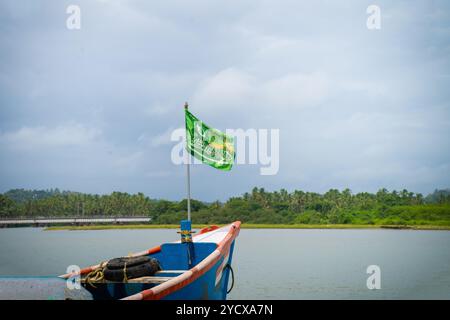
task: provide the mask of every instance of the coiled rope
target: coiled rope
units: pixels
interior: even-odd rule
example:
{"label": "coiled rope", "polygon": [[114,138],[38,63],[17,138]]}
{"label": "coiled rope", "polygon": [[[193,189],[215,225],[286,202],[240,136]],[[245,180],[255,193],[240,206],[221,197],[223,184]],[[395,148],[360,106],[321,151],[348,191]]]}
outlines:
{"label": "coiled rope", "polygon": [[104,261],[99,264],[99,267],[98,267],[87,274],[85,278],[86,283],[87,283],[94,288],[96,288],[97,287],[93,284],[96,283],[103,282],[104,280],[104,268],[108,262],[109,261]]}
{"label": "coiled rope", "polygon": [[[106,262],[101,262],[98,267],[87,274],[84,281],[94,288],[96,288],[97,287],[93,284],[96,283],[103,283],[105,279],[104,276],[104,270],[108,262],[109,261],[104,261]],[[127,271],[127,263],[125,262],[123,270],[123,282],[126,283],[128,282]]]}

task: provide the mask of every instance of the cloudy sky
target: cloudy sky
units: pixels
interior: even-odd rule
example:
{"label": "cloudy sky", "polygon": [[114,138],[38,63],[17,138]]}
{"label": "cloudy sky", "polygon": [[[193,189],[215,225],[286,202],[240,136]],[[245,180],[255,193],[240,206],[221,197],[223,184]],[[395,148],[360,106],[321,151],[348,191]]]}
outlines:
{"label": "cloudy sky", "polygon": [[[236,165],[231,172],[222,172],[205,165],[195,165],[192,169],[192,197],[208,201],[241,194],[256,185],[271,190],[282,188],[322,192],[332,188],[349,188],[354,192],[404,188],[423,193],[450,186],[450,5],[448,1],[221,1],[197,0],[134,1],[108,0],[98,1],[0,0],[0,193],[12,188],[54,188],[95,193],[109,193],[113,191],[142,192],[153,198],[182,199],[185,195],[185,167],[173,164],[170,155],[175,143],[170,140],[171,131],[184,125],[183,103],[189,100],[191,112],[217,129],[280,129],[280,164],[278,175],[260,176],[260,164]],[[81,30],[68,30],[66,8],[73,3],[81,8]],[[366,8],[373,3],[381,8],[381,30],[368,30]]]}

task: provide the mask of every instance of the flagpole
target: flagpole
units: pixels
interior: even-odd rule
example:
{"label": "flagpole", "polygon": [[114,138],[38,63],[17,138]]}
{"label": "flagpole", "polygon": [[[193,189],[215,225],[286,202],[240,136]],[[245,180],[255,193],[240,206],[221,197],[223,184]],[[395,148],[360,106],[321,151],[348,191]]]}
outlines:
{"label": "flagpole", "polygon": [[[187,205],[188,217],[188,221],[191,221],[191,214],[190,197],[191,199],[190,192],[190,158],[189,154],[186,149],[185,151],[187,155],[186,157],[187,185]],[[188,104],[186,101],[184,106],[185,110],[188,110]],[[187,139],[186,142],[187,144]]]}

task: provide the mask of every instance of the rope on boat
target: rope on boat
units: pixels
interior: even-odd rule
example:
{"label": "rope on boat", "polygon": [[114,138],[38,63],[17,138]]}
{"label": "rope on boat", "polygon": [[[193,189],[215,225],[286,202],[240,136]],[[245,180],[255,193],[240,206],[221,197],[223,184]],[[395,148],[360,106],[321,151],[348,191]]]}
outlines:
{"label": "rope on boat", "polygon": [[[107,266],[108,262],[109,261],[105,261],[105,262],[100,263],[99,267],[96,268],[86,275],[85,279],[86,283],[87,283],[94,288],[96,288],[97,287],[93,284],[96,283],[100,283],[104,281],[105,280],[104,273],[105,267]],[[123,274],[123,282],[126,283],[128,282],[127,269],[127,262],[124,263]]]}
{"label": "rope on boat", "polygon": [[87,283],[94,288],[96,288],[97,287],[93,284],[95,283],[102,282],[104,279],[104,268],[108,261],[105,261],[100,263],[99,267],[98,267],[87,274],[85,278],[86,283]]}
{"label": "rope on boat", "polygon": [[229,268],[230,270],[231,275],[232,279],[232,284],[229,290],[227,290],[227,294],[229,294],[232,290],[233,289],[235,280],[234,279],[234,272],[230,264],[228,263],[227,263],[224,268],[224,269]]}
{"label": "rope on boat", "polygon": [[125,262],[124,265],[123,274],[124,272],[123,282],[127,283],[128,281],[127,272],[126,265],[127,267],[127,262]]}

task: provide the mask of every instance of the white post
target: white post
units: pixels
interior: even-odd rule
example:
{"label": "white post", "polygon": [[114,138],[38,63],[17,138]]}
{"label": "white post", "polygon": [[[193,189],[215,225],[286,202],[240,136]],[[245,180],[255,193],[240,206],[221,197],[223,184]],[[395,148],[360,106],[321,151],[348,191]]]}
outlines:
{"label": "white post", "polygon": [[[188,216],[188,220],[191,221],[191,216],[190,197],[190,156],[186,149],[185,151],[187,156],[186,157],[187,178],[187,206]],[[188,103],[186,102],[184,106],[187,111],[188,108]],[[186,143],[188,143],[187,141],[186,139]]]}

